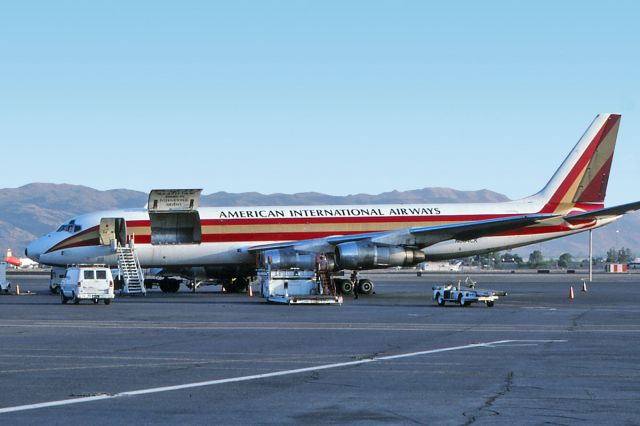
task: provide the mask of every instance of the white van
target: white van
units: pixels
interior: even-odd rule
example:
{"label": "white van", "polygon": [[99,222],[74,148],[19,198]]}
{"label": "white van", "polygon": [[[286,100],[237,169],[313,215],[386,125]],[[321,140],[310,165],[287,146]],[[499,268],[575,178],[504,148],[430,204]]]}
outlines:
{"label": "white van", "polygon": [[92,300],[96,305],[102,299],[107,306],[114,297],[114,287],[112,274],[110,269],[105,266],[85,265],[68,267],[66,275],[61,281],[60,288],[61,301],[64,305],[71,299],[76,305],[82,300]]}

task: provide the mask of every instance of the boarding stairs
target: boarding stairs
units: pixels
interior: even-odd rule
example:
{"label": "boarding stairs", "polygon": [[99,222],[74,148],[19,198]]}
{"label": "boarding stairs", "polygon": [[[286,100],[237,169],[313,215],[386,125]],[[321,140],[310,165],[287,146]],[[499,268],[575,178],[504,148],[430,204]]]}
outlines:
{"label": "boarding stairs", "polygon": [[135,251],[133,242],[132,241],[127,245],[118,245],[116,249],[118,258],[118,276],[123,280],[123,287],[120,292],[120,294],[131,295],[146,294],[146,290],[144,284],[144,275]]}

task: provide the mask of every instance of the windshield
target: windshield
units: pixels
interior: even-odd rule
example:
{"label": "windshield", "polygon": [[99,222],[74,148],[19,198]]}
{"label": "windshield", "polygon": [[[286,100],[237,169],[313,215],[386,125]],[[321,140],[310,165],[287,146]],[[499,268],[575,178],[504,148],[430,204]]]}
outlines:
{"label": "windshield", "polygon": [[74,233],[78,232],[82,229],[81,225],[78,225],[75,223],[75,219],[74,219],[62,225],[58,228],[56,232],[61,232],[66,231],[64,232]]}

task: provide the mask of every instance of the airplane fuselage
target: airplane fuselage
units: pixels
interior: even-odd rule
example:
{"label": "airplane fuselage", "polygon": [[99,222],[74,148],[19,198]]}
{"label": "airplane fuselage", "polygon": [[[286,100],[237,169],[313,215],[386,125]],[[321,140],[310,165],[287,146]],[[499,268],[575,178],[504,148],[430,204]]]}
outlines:
{"label": "airplane fuselage", "polygon": [[[128,239],[133,240],[142,267],[241,265],[255,265],[255,256],[249,251],[251,247],[288,241],[319,240],[331,236],[378,232],[428,226],[435,226],[524,215],[540,211],[543,205],[527,200],[498,203],[396,205],[234,207],[207,207],[199,209],[200,241],[193,243],[174,243],[170,240],[154,238],[154,231],[147,208],[95,212],[74,218],[77,231],[65,230],[50,233],[30,245],[30,256],[39,251],[39,263],[58,266],[85,263],[101,263],[117,265],[117,258],[111,246],[100,244],[99,226],[101,218],[121,218],[125,220]],[[423,249],[428,260],[457,258],[521,246],[560,237],[604,225],[611,221],[592,220],[575,226],[559,218],[549,223],[538,224],[494,236],[462,241],[456,240],[444,241]],[[314,247],[328,252],[331,247]]]}

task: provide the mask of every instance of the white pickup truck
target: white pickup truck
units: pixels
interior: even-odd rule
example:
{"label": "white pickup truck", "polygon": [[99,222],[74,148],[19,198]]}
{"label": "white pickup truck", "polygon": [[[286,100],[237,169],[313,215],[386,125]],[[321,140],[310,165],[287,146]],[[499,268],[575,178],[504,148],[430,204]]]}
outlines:
{"label": "white pickup truck", "polygon": [[462,287],[459,281],[457,286],[452,283],[446,283],[445,285],[433,287],[433,299],[437,304],[439,306],[444,306],[447,302],[456,303],[461,306],[468,306],[472,303],[479,302],[483,302],[489,307],[493,307],[495,302],[499,298],[496,292],[488,290],[478,290],[473,287]]}

